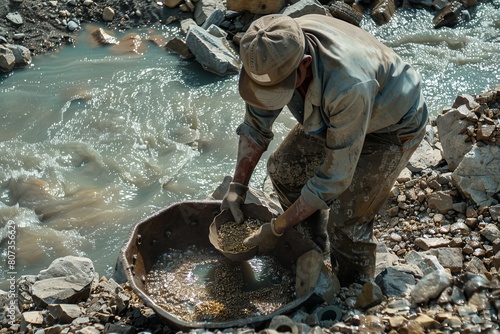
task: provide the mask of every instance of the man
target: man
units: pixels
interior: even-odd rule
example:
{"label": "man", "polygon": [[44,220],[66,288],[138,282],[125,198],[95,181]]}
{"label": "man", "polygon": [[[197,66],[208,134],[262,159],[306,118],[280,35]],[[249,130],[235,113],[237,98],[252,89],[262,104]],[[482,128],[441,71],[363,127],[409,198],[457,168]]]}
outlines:
{"label": "man", "polygon": [[336,273],[342,285],[374,278],[376,243],[373,237],[373,219],[383,205],[393,184],[424,136],[427,119],[427,110],[421,91],[421,77],[392,50],[385,46],[364,30],[337,19],[313,14],[294,19],[284,15],[277,14],[262,17],[252,23],[240,42],[240,54],[243,65],[239,80],[239,93],[246,103],[245,121],[238,127],[239,141],[237,161],[232,181],[222,203],[222,208],[229,208],[236,221],[243,222],[244,218],[239,206],[244,202],[250,178],[257,163],[273,138],[272,124],[286,105],[298,122],[268,160],[268,172],[285,213],[270,223],[263,225],[256,234],[244,241],[249,246],[258,245],[260,253],[270,252],[284,230],[302,223],[310,226],[312,238],[325,253],[329,250]]}

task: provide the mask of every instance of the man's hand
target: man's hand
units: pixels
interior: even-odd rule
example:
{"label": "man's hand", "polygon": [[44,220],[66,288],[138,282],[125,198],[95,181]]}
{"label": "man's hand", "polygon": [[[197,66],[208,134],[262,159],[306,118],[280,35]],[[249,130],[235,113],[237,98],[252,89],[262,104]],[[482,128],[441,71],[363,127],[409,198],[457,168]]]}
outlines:
{"label": "man's hand", "polygon": [[273,249],[279,237],[281,237],[286,229],[293,227],[308,217],[318,209],[310,205],[300,196],[284,213],[277,218],[272,220],[271,223],[263,224],[255,234],[245,239],[243,243],[247,246],[259,246],[259,253],[267,253]]}
{"label": "man's hand", "polygon": [[275,246],[277,241],[283,234],[283,232],[279,233],[276,229],[275,224],[276,220],[274,218],[270,223],[266,223],[261,226],[260,227],[257,232],[243,241],[243,244],[250,247],[258,246],[258,253],[261,254],[270,252]]}
{"label": "man's hand", "polygon": [[248,187],[242,184],[234,182],[231,182],[222,202],[221,207],[222,210],[226,209],[230,210],[236,223],[242,223],[245,219],[243,212],[241,210],[240,206],[244,203],[248,189]]}

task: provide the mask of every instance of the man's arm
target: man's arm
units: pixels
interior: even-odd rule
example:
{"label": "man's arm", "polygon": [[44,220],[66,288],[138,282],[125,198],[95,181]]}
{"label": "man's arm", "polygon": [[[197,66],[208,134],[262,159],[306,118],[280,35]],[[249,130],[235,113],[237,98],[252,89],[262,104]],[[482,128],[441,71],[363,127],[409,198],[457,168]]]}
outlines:
{"label": "man's arm", "polygon": [[244,203],[248,189],[248,184],[252,174],[265,149],[256,143],[246,135],[242,134],[239,139],[237,163],[234,172],[232,181],[224,198],[221,205],[221,209],[230,209],[234,219],[237,223],[242,223],[245,218],[241,210],[240,206]]}
{"label": "man's arm", "polygon": [[318,209],[306,203],[302,196],[300,196],[283,214],[278,217],[274,223],[274,227],[276,232],[280,234],[285,230],[290,228],[302,222],[316,211],[319,210]]}
{"label": "man's arm", "polygon": [[248,186],[249,181],[253,172],[261,157],[265,150],[264,148],[259,145],[247,136],[243,134],[239,136],[238,154],[237,161],[234,173],[232,182],[239,183],[243,185]]}

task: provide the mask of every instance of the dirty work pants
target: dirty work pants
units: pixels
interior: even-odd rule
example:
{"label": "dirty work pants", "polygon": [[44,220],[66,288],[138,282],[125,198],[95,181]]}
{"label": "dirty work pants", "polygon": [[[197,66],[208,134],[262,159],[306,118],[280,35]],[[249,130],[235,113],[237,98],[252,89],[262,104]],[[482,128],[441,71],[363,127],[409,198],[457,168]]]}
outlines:
{"label": "dirty work pants", "polygon": [[[363,148],[350,186],[330,204],[327,224],[317,223],[316,229],[322,227],[317,225],[326,225],[330,246],[330,256],[336,273],[342,285],[347,286],[353,282],[368,278],[373,278],[375,270],[376,241],[373,237],[374,217],[384,204],[392,187],[400,173],[405,167],[424,136],[425,127],[419,132],[401,139],[396,133],[380,134],[370,134],[366,136]],[[302,126],[298,124],[291,131],[268,160],[268,172],[283,209],[287,208],[299,197],[302,188],[309,178],[313,177],[316,169],[324,160],[325,155],[324,140],[304,133]]]}

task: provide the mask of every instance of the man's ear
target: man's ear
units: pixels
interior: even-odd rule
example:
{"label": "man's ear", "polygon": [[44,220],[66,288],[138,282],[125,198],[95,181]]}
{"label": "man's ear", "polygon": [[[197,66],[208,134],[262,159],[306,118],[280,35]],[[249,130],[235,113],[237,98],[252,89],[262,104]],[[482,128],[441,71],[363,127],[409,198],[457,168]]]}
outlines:
{"label": "man's ear", "polygon": [[305,54],[302,60],[302,61],[304,64],[304,65],[306,68],[310,66],[312,62],[312,57],[313,56]]}

